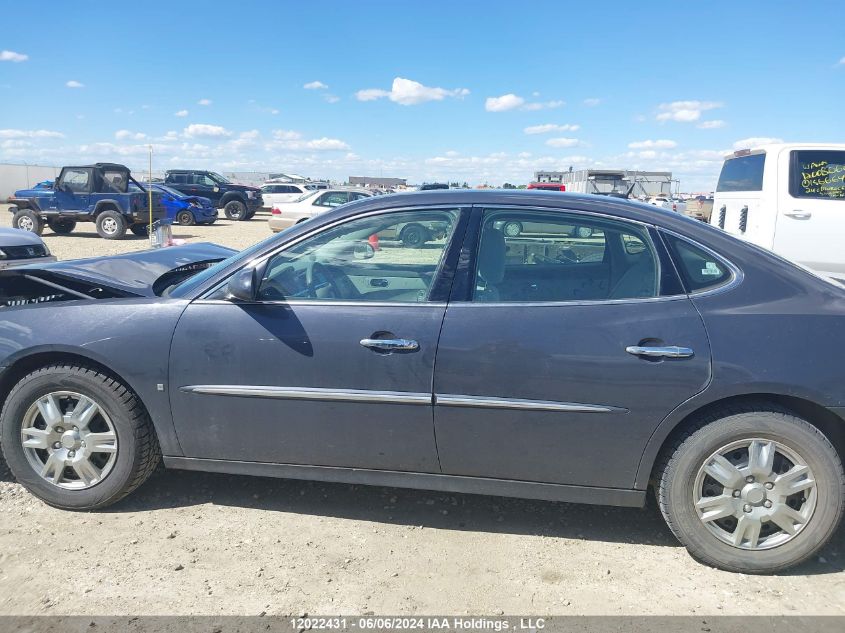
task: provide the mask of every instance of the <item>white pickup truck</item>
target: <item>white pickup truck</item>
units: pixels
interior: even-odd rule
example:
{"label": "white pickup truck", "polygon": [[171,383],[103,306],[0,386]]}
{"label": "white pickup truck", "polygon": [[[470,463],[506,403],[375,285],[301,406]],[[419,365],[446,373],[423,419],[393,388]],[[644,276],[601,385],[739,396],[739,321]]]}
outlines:
{"label": "white pickup truck", "polygon": [[726,157],[717,185],[710,223],[740,237],[823,274],[841,279],[845,277],[845,144],[773,144],[738,151]]}

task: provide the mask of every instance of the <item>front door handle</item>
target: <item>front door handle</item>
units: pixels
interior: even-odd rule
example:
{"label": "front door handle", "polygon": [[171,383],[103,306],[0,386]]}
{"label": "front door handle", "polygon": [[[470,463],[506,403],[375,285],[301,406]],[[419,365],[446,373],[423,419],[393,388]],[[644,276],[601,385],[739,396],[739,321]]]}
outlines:
{"label": "front door handle", "polygon": [[360,341],[361,345],[370,349],[383,352],[406,351],[415,351],[419,349],[419,345],[417,341],[408,339],[379,339],[365,338]]}
{"label": "front door handle", "polygon": [[662,357],[669,358],[688,358],[694,356],[694,351],[690,348],[675,346],[628,346],[625,351],[631,355],[658,358]]}
{"label": "front door handle", "polygon": [[784,215],[791,218],[801,220],[806,220],[812,218],[812,213],[798,210],[790,212],[786,212]]}

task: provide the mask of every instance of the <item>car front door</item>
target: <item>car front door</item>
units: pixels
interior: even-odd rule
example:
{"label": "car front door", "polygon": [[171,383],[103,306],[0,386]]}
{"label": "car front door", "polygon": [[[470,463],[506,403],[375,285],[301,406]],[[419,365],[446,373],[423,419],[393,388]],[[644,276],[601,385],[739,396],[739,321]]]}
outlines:
{"label": "car front door", "polygon": [[[460,232],[462,212],[456,209],[425,209],[372,214],[323,229],[254,263],[257,289],[252,302],[226,300],[225,284],[189,304],[175,330],[171,352],[170,389],[174,421],[185,456],[212,459],[427,472],[439,472],[433,428],[431,390],[435,353],[451,278],[444,260],[457,257],[460,242],[451,246],[451,234]],[[448,236],[413,250],[397,244],[374,247],[367,239],[384,228],[410,219],[447,222]]]}
{"label": "car front door", "polygon": [[64,168],[55,186],[55,190],[57,207],[60,212],[74,213],[86,210],[89,204],[92,187],[93,174],[90,168]]}
{"label": "car front door", "polygon": [[[710,350],[701,319],[681,288],[666,254],[648,227],[594,215],[512,208],[484,210],[479,230],[468,230],[468,238],[481,234],[477,248],[469,242],[460,260],[473,262],[464,278],[456,277],[439,344],[435,377],[435,427],[442,470],[448,474],[588,486],[631,488],[646,442],[661,420],[674,408],[706,387],[710,373]],[[517,221],[525,230],[509,238],[501,228]]]}

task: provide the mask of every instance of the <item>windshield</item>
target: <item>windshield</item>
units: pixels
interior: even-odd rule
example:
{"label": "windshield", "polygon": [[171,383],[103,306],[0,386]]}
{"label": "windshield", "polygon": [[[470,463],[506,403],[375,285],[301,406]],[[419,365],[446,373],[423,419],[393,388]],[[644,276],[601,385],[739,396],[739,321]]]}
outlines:
{"label": "windshield", "polygon": [[219,174],[214,172],[208,172],[209,177],[221,184],[231,184],[231,181]]}
{"label": "windshield", "polygon": [[152,188],[159,191],[170,195],[178,199],[183,198],[184,194],[172,188],[160,185],[153,185]]}
{"label": "windshield", "polygon": [[177,298],[183,297],[232,264],[241,260],[247,260],[255,253],[263,249],[265,245],[274,241],[294,227],[290,227],[278,233],[272,235],[240,252],[234,254],[201,271],[180,283],[173,286],[163,291],[161,296],[168,296]]}

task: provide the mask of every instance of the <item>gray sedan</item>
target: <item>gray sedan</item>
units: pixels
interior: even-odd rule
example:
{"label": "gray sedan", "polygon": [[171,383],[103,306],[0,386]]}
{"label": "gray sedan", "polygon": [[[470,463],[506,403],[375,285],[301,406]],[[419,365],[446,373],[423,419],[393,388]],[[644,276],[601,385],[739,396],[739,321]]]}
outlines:
{"label": "gray sedan", "polygon": [[48,248],[39,236],[29,231],[11,228],[0,228],[0,269],[23,265],[37,262],[41,263],[55,261],[55,257],[51,255]]}
{"label": "gray sedan", "polygon": [[[652,488],[669,527],[695,558],[726,570],[769,574],[800,563],[818,551],[837,530],[845,505],[845,380],[845,288],[713,228],[666,210],[613,198],[553,193],[449,190],[379,197],[344,205],[234,255],[207,245],[30,269],[27,275],[0,272],[0,393],[3,452],[16,479],[45,502],[64,509],[91,510],[116,502],[142,484],[161,458],[171,468],[432,489],[584,503],[641,506]],[[444,227],[432,240],[412,245],[374,238],[412,223]],[[508,235],[503,226],[543,227]]]}

